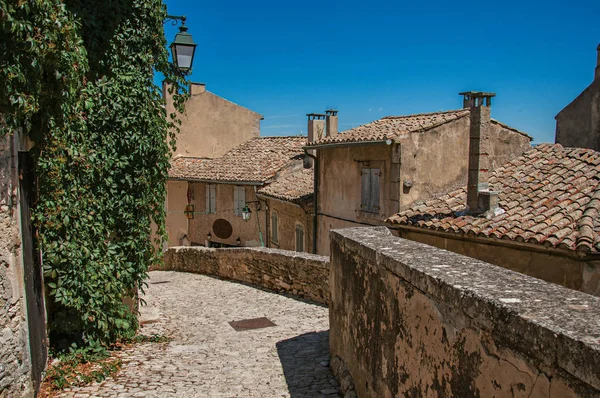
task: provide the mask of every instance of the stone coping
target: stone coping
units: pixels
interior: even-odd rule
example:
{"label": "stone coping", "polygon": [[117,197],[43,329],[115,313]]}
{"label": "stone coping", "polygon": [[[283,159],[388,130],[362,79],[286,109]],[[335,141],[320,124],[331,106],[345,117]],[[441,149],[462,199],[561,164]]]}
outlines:
{"label": "stone coping", "polygon": [[186,250],[211,251],[240,251],[260,252],[276,254],[288,257],[305,259],[319,262],[323,262],[323,267],[329,267],[330,260],[328,256],[324,256],[303,252],[290,251],[281,249],[260,247],[218,248],[210,248],[202,246],[175,246],[173,247],[169,247],[169,250],[179,251]]}
{"label": "stone coping", "polygon": [[384,267],[392,273],[442,304],[461,309],[476,327],[491,331],[499,344],[529,355],[541,364],[550,367],[556,366],[600,390],[600,298],[553,284],[468,257],[423,244],[394,237],[386,227],[358,227],[331,231],[332,240],[342,248],[351,248],[373,264]]}

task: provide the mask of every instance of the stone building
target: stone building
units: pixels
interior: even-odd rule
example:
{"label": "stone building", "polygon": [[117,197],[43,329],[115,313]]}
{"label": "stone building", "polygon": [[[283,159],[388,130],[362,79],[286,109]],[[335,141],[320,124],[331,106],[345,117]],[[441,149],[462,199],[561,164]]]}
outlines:
{"label": "stone building", "polygon": [[594,79],[590,85],[575,99],[555,116],[556,122],[556,129],[555,142],[567,147],[578,147],[587,148],[600,151],[600,45],[597,46],[597,63],[595,69]]}
{"label": "stone building", "polygon": [[[470,111],[465,103],[465,108],[450,111],[387,117],[341,133],[337,134],[337,111],[328,111],[326,115],[310,114],[308,122],[309,140],[312,131],[316,139],[305,147],[309,152],[316,154],[315,173],[317,226],[316,231],[316,253],[324,255],[329,254],[329,230],[364,225],[385,225],[385,219],[421,199],[432,197],[465,184],[467,176]],[[483,122],[490,124],[489,147],[489,167],[494,168],[520,155],[530,148],[531,136],[492,119]]]}
{"label": "stone building", "polygon": [[[222,156],[212,159],[177,157],[173,159],[169,177],[169,186],[178,188],[169,190],[167,206],[169,212],[177,212],[188,217],[186,226],[175,240],[171,235],[171,245],[199,245],[212,247],[251,246],[278,247],[282,249],[305,251],[310,250],[310,215],[311,189],[302,188],[310,185],[309,170],[303,170],[305,137],[263,137],[251,139],[237,146]],[[242,210],[247,205],[251,212],[249,221],[243,221]]]}
{"label": "stone building", "polygon": [[[29,180],[21,168],[27,153],[26,143],[17,135],[8,137],[0,137],[0,228],[2,232],[0,236],[0,397],[31,397],[38,388],[46,358],[43,292],[34,289],[33,269],[26,269],[24,257],[31,259],[31,235],[22,234],[21,230],[28,231],[29,219],[22,217],[28,215],[29,208],[23,199],[23,183]],[[36,326],[37,334],[33,333],[28,322]],[[35,303],[41,303],[41,308],[35,308]],[[37,268],[39,278],[41,276]]]}
{"label": "stone building", "polygon": [[436,198],[419,202],[389,218],[389,225],[396,235],[465,255],[573,289],[600,296],[600,228],[598,221],[600,210],[600,153],[589,149],[564,147],[559,144],[542,144],[490,173],[488,195],[497,198],[488,202],[489,208],[482,207],[478,213],[466,212],[468,187],[451,190]]}
{"label": "stone building", "polygon": [[[199,83],[190,83],[190,97],[185,105],[185,112],[181,117],[182,122],[177,139],[176,149],[173,154],[174,157],[183,157],[188,158],[190,163],[221,156],[234,147],[259,136],[261,115],[255,112],[229,101],[206,90],[205,84]],[[187,184],[176,181],[169,181],[167,185],[168,200],[166,205],[168,210],[166,220],[166,227],[169,238],[168,244],[172,246],[180,244],[182,236],[186,235],[188,222],[183,210],[187,202]],[[163,90],[167,105],[167,113],[174,112],[169,86],[165,84]]]}

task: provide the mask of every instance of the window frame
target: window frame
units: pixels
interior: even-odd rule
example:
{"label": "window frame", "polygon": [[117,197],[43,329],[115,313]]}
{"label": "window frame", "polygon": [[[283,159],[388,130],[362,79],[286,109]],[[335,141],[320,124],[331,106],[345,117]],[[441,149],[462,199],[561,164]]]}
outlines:
{"label": "window frame", "polygon": [[[295,231],[294,235],[295,239],[295,243],[294,250],[297,252],[306,252],[306,228],[303,223],[297,222],[295,224]],[[298,230],[299,226],[302,231],[302,250],[298,250]]]}
{"label": "window frame", "polygon": [[[246,186],[234,185],[234,215],[237,216],[241,217],[244,206],[246,206]],[[242,200],[240,197],[240,193],[243,193],[243,204],[241,204],[240,200]]]}
{"label": "window frame", "polygon": [[[270,221],[271,233],[271,242],[278,245],[279,243],[279,216],[277,211],[271,211]],[[276,219],[275,228],[273,226],[273,216]]]}
{"label": "window frame", "polygon": [[361,192],[360,211],[365,213],[376,214],[380,214],[381,210],[381,167],[362,167],[360,172],[361,178]]}
{"label": "window frame", "polygon": [[216,214],[217,211],[216,206],[217,188],[217,184],[206,184],[206,206],[205,206],[207,215],[208,214]]}

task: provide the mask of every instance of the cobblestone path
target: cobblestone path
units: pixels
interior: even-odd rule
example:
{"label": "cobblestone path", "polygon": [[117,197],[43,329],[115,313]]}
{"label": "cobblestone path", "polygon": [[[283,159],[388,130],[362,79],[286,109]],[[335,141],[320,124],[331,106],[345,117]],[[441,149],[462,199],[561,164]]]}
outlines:
{"label": "cobblestone path", "polygon": [[[331,397],[338,397],[338,387],[328,367],[328,308],[304,302],[244,285],[204,276],[177,272],[153,271],[150,275],[149,286],[144,297],[148,305],[142,308],[142,334],[160,333],[174,339],[168,343],[144,343],[122,353],[123,368],[116,376],[101,383],[64,392],[61,397]],[[278,326],[236,332],[227,322],[260,317],[266,317]]]}

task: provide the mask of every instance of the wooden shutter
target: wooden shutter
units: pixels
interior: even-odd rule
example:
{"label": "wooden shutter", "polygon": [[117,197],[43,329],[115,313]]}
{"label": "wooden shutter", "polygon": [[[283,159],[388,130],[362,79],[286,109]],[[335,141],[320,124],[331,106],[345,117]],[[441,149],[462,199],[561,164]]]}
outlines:
{"label": "wooden shutter", "polygon": [[210,213],[211,211],[211,204],[210,197],[211,197],[210,190],[211,186],[212,185],[208,184],[206,186],[206,213]]}
{"label": "wooden shutter", "polygon": [[296,251],[299,252],[303,252],[304,250],[304,231],[303,226],[299,225],[296,225]]}
{"label": "wooden shutter", "polygon": [[363,168],[361,172],[361,207],[360,205],[361,210],[367,211],[369,210],[370,200],[370,169]]}
{"label": "wooden shutter", "polygon": [[380,207],[379,205],[380,201],[380,173],[381,175],[380,169],[370,169],[370,211],[374,213],[379,213]]}
{"label": "wooden shutter", "polygon": [[271,234],[271,238],[272,242],[277,243],[278,243],[278,218],[276,213],[272,213],[271,216],[271,230],[272,230]]}
{"label": "wooden shutter", "polygon": [[234,214],[235,216],[239,216],[241,215],[240,211],[239,202],[239,188],[238,186],[234,186]]}
{"label": "wooden shutter", "polygon": [[209,184],[210,195],[209,200],[210,198],[210,208],[209,212],[212,213],[216,213],[216,184],[211,184],[210,186]]}

